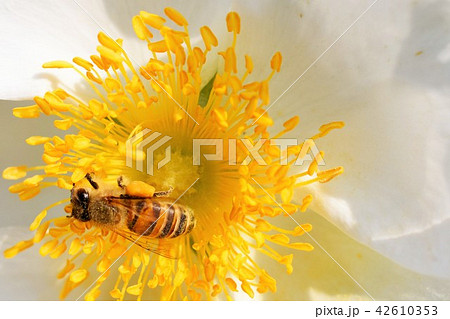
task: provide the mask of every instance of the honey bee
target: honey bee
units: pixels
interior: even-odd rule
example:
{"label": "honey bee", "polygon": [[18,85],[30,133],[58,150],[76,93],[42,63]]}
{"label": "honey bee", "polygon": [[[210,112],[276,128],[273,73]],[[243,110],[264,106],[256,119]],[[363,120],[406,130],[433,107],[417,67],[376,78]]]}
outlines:
{"label": "honey bee", "polygon": [[113,188],[109,187],[100,188],[97,182],[92,179],[91,175],[87,173],[86,178],[92,187],[84,187],[74,184],[71,193],[72,217],[83,222],[93,221],[95,225],[108,229],[146,249],[167,257],[176,258],[176,254],[168,241],[163,241],[159,239],[171,239],[180,238],[190,233],[196,225],[193,210],[186,206],[177,203],[168,197],[172,189],[165,191],[155,192],[153,187],[143,182],[133,181],[128,186],[123,185],[123,178],[119,177],[117,181],[118,187]]}

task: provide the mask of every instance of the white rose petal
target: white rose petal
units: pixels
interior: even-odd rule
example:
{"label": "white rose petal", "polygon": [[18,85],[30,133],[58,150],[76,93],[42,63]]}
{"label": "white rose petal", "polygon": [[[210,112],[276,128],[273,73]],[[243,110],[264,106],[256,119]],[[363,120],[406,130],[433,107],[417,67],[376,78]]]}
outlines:
{"label": "white rose petal", "polygon": [[[0,99],[11,100],[29,99],[59,87],[75,92],[80,96],[86,95],[89,90],[81,80],[79,75],[71,69],[43,69],[42,64],[49,61],[60,60],[71,61],[76,55],[89,60],[90,55],[95,54],[98,44],[97,35],[101,30],[115,39],[120,38],[124,39],[124,47],[134,65],[140,65],[149,59],[148,51],[146,43],[138,39],[134,33],[131,22],[132,17],[146,10],[164,16],[164,8],[170,5],[181,10],[189,22],[194,41],[200,44],[199,28],[203,25],[208,25],[214,30],[226,30],[225,17],[230,5],[230,1],[191,1],[188,7],[183,6],[184,1],[175,1],[168,3],[164,1],[116,1],[112,2],[96,0],[92,1],[83,0],[69,1],[45,0],[41,1],[21,0],[8,0],[0,2],[0,27],[2,31],[2,63],[0,69],[2,76],[0,88]],[[174,24],[169,19],[168,24]]]}
{"label": "white rose petal", "polygon": [[[310,190],[315,198],[311,207],[354,237],[410,269],[432,275],[450,277],[450,260],[445,243],[449,241],[450,194],[449,147],[450,125],[450,64],[447,58],[450,26],[450,6],[449,2],[431,1],[421,2],[405,1],[379,1],[361,17],[360,16],[374,1],[352,1],[286,2],[283,6],[267,1],[265,6],[255,6],[249,1],[239,6],[248,9],[243,15],[243,38],[254,44],[238,47],[242,51],[248,50],[265,62],[276,50],[283,53],[282,71],[271,80],[271,101],[275,100],[298,79],[296,83],[268,110],[277,120],[276,127],[295,114],[301,118],[299,128],[287,137],[307,138],[315,134],[321,125],[333,121],[346,121],[346,128],[331,133],[316,143],[325,153],[326,168],[344,165],[345,173],[330,183],[312,186]],[[255,69],[264,70],[259,61],[255,58]],[[304,190],[297,193],[298,198],[305,194]]]}

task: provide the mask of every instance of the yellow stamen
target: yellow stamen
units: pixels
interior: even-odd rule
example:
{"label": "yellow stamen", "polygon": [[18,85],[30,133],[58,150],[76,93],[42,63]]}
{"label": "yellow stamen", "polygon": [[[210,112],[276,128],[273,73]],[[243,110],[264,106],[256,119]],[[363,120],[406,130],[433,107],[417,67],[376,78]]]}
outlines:
{"label": "yellow stamen", "polygon": [[98,41],[105,47],[115,52],[118,52],[122,50],[119,44],[103,32],[100,32],[98,35]]}
{"label": "yellow stamen", "polygon": [[187,26],[188,24],[187,20],[184,18],[182,14],[173,8],[172,8],[169,7],[164,9],[165,14],[173,21],[180,26]]}
{"label": "yellow stamen", "polygon": [[5,179],[12,180],[16,180],[25,177],[27,174],[27,167],[25,166],[19,166],[15,167],[9,167],[4,170],[2,174],[2,177]]}
{"label": "yellow stamen", "polygon": [[46,217],[48,211],[44,210],[39,214],[37,215],[35,219],[29,227],[30,231],[32,231],[36,230],[39,226],[42,220]]}
{"label": "yellow stamen", "polygon": [[282,61],[282,57],[280,52],[276,52],[274,56],[272,58],[271,63],[270,61],[271,67],[274,71],[279,72],[280,70]]}
{"label": "yellow stamen", "polygon": [[50,141],[50,138],[48,137],[36,136],[32,136],[26,139],[26,143],[30,145],[39,145],[44,144]]}
{"label": "yellow stamen", "polygon": [[67,130],[72,126],[73,120],[71,119],[65,119],[63,120],[55,120],[54,123],[55,127],[61,130]]}
{"label": "yellow stamen", "polygon": [[235,12],[230,12],[229,14],[228,12],[226,19],[228,32],[233,32],[237,34],[241,33],[240,32],[240,19],[239,15]]}
{"label": "yellow stamen", "polygon": [[71,63],[64,61],[53,61],[45,63],[41,66],[44,68],[73,68],[73,66]]}
{"label": "yellow stamen", "polygon": [[69,278],[71,282],[75,283],[79,283],[86,279],[88,272],[86,269],[80,269],[76,270],[71,273]]}
{"label": "yellow stamen", "polygon": [[333,122],[328,124],[323,125],[319,128],[320,134],[316,135],[319,137],[322,137],[328,134],[331,130],[335,129],[339,129],[345,126],[344,122]]}
{"label": "yellow stamen", "polygon": [[218,43],[217,39],[214,34],[209,27],[205,26],[204,26],[200,28],[201,34],[207,50],[211,50],[211,47],[214,46],[214,47],[218,45]]}
{"label": "yellow stamen", "polygon": [[301,119],[297,116],[294,116],[294,117],[285,122],[283,125],[285,127],[285,131],[290,131],[294,129],[298,124],[300,120]]}
{"label": "yellow stamen", "polygon": [[73,62],[82,67],[88,71],[92,70],[93,66],[93,64],[88,61],[84,59],[79,57],[75,57],[73,60]]}
{"label": "yellow stamen", "polygon": [[251,74],[253,70],[253,63],[252,59],[249,55],[245,55],[245,66],[248,73]]}
{"label": "yellow stamen", "polygon": [[22,241],[18,243],[14,246],[4,251],[4,257],[7,258],[12,258],[18,254],[20,252],[32,246],[33,245],[33,241],[32,240],[28,240],[26,241]]}
{"label": "yellow stamen", "polygon": [[40,116],[39,107],[36,105],[31,105],[33,106],[21,107],[17,107],[13,109],[13,114],[15,117],[22,118],[37,118]]}
{"label": "yellow stamen", "polygon": [[300,210],[301,212],[305,212],[312,201],[313,200],[313,196],[309,194],[310,195],[305,196],[302,201],[302,206],[301,204]]}
{"label": "yellow stamen", "polygon": [[158,15],[150,13],[144,11],[140,11],[140,15],[143,21],[150,26],[155,29],[160,30],[163,26],[166,21],[164,18]]}
{"label": "yellow stamen", "polygon": [[148,38],[152,38],[153,36],[150,31],[146,28],[142,19],[140,16],[134,16],[132,20],[133,27],[136,34],[139,39],[144,40]]}

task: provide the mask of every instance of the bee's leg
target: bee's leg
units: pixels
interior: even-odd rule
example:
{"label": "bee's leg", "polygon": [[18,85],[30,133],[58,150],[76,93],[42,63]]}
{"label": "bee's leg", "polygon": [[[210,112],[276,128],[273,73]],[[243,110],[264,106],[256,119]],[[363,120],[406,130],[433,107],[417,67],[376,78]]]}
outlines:
{"label": "bee's leg", "polygon": [[98,189],[99,188],[98,184],[94,181],[93,181],[92,177],[88,172],[85,177],[94,189]]}
{"label": "bee's leg", "polygon": [[118,186],[122,189],[125,189],[126,186],[123,184],[123,176],[119,176],[121,177],[118,177],[117,182]]}
{"label": "bee's leg", "polygon": [[167,197],[173,190],[173,189],[171,186],[167,191],[163,191],[155,192],[153,195],[153,197]]}
{"label": "bee's leg", "polygon": [[107,198],[112,198],[112,199],[116,198],[125,199],[146,199],[150,197],[139,196],[135,196],[127,194],[120,194],[120,196],[119,197],[111,196]]}

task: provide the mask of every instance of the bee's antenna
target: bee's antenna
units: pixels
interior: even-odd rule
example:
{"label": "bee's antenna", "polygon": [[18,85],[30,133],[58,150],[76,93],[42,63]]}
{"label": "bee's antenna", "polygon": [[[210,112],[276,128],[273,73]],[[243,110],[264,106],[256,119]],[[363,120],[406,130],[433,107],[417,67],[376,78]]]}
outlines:
{"label": "bee's antenna", "polygon": [[117,179],[117,183],[120,188],[124,189],[125,187],[125,185],[123,183],[123,176],[121,176]]}
{"label": "bee's antenna", "polygon": [[99,188],[98,184],[94,181],[93,180],[90,174],[88,172],[85,177],[89,182],[93,188],[97,190]]}

